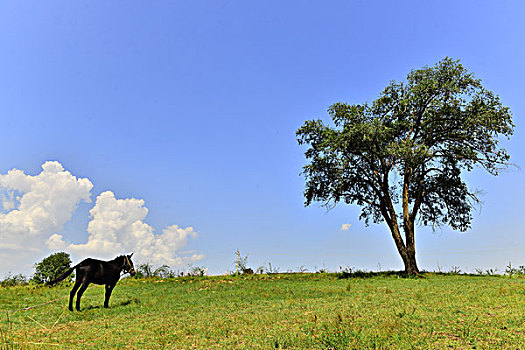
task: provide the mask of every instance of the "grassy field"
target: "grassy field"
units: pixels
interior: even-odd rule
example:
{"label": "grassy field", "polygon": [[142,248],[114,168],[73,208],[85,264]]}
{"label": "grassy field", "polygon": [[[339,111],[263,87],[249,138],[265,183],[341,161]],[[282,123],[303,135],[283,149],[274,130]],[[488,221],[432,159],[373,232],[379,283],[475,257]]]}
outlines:
{"label": "grassy field", "polygon": [[427,274],[419,278],[403,278],[393,275],[341,279],[337,274],[291,274],[203,277],[148,280],[125,279],[119,282],[112,296],[109,309],[103,309],[103,286],[90,286],[82,300],[82,312],[68,312],[66,298],[24,311],[19,309],[68,296],[70,287],[66,285],[51,288],[33,286],[0,288],[1,331],[0,342],[2,349],[20,348],[57,349],[111,348],[134,349],[276,349],[356,349],[373,348],[396,349],[436,349],[449,348],[478,349],[525,348],[525,279],[502,277]]}

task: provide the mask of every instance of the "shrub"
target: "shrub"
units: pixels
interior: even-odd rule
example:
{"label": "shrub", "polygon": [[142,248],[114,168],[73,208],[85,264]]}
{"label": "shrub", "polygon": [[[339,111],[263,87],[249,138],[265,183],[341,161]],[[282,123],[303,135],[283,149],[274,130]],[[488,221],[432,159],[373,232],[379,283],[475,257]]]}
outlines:
{"label": "shrub", "polygon": [[153,270],[153,265],[149,263],[145,263],[137,266],[135,278],[151,278],[155,277],[162,278],[173,278],[178,277],[183,275],[183,273],[177,271],[171,270],[168,265],[163,265]]}
{"label": "shrub", "polygon": [[136,272],[135,278],[149,278],[154,276],[153,273],[153,268],[151,264],[149,263],[143,263],[145,264],[141,264],[137,267]]}
{"label": "shrub", "polygon": [[27,279],[24,275],[20,274],[16,275],[11,275],[11,273],[9,273],[5,279],[0,282],[1,287],[8,287],[13,286],[24,285],[28,284]]}
{"label": "shrub", "polygon": [[248,255],[244,256],[241,255],[239,250],[236,251],[237,259],[232,264],[236,267],[236,271],[232,274],[252,274],[254,273],[253,269],[247,266],[247,263]]}
{"label": "shrub", "polygon": [[[57,278],[64,272],[71,267],[71,263],[70,254],[63,252],[59,252],[49,256],[45,258],[40,262],[35,265],[35,273],[31,279],[38,284],[46,283],[53,280]],[[66,281],[71,281],[74,275],[71,275],[66,278]]]}
{"label": "shrub", "polygon": [[186,275],[189,276],[194,277],[198,277],[205,276],[207,272],[208,269],[204,267],[200,267],[196,266],[197,267],[192,267]]}
{"label": "shrub", "polygon": [[280,268],[278,267],[272,266],[272,265],[269,261],[268,266],[267,270],[266,268],[266,273],[271,274],[276,274],[280,272]]}
{"label": "shrub", "polygon": [[507,266],[505,271],[505,275],[507,275],[511,278],[514,276],[520,277],[525,275],[525,266],[522,265],[517,268],[512,267],[511,262],[509,262],[508,266]]}

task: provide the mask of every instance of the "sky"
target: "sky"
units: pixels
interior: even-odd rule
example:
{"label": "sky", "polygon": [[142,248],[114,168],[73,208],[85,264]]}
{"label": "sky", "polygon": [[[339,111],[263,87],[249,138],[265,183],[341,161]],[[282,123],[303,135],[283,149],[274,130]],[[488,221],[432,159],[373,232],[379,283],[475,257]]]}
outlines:
{"label": "sky", "polygon": [[416,228],[416,253],[420,269],[431,271],[505,269],[509,262],[514,266],[525,265],[525,231],[520,220],[525,212],[524,137],[525,5],[522,1],[258,1],[1,1],[0,8],[0,277],[20,273],[31,275],[35,263],[57,250],[70,253],[74,264],[87,257],[110,259],[121,254],[134,252],[135,264],[148,262],[156,266],[167,264],[177,271],[201,265],[212,275],[234,270],[237,249],[253,269],[270,264],[281,271],[327,269],[400,270],[404,267],[385,224],[366,226],[358,220],[360,208],[342,204],[329,211],[319,205],[304,206],[302,168],[306,163],[303,147],[297,144],[295,131],[308,119],[330,120],[326,111],[333,102],[361,103],[374,100],[391,80],[402,81],[412,69],[430,66],[447,56],[458,60],[511,108],[516,129],[512,139],[503,143],[511,155],[511,162],[517,165],[495,178],[479,170],[465,175],[470,187],[484,190],[482,207],[474,213],[472,228],[463,234],[446,228],[436,231],[423,227]]}

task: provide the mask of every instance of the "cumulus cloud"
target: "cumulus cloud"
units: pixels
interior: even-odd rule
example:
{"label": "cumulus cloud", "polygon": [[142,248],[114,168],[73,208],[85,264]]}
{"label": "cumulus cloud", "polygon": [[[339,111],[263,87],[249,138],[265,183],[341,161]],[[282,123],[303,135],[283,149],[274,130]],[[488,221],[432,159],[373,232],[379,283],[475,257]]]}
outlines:
{"label": "cumulus cloud", "polygon": [[88,241],[84,244],[66,244],[60,235],[53,235],[48,242],[48,246],[61,247],[66,246],[66,250],[73,252],[79,256],[95,256],[106,259],[110,259],[122,253],[134,252],[134,258],[138,261],[149,262],[156,266],[165,264],[174,267],[202,259],[204,255],[198,254],[187,256],[181,256],[179,250],[187,245],[189,238],[195,238],[197,234],[192,227],[180,228],[176,225],[169,226],[163,230],[161,234],[154,234],[154,228],[143,221],[147,215],[148,211],[143,200],[134,198],[124,199],[117,199],[111,191],[107,191],[100,194],[97,198],[95,206],[90,210],[91,220],[88,225]]}
{"label": "cumulus cloud", "polygon": [[350,229],[351,225],[352,224],[342,224],[341,229],[341,231],[348,231]]}
{"label": "cumulus cloud", "polygon": [[22,170],[12,169],[6,174],[0,174],[0,189],[2,193],[2,209],[0,213],[0,256],[3,262],[0,272],[17,271],[22,263],[27,269],[27,264],[32,265],[36,256],[41,255],[45,250],[45,241],[54,233],[62,229],[64,224],[69,221],[80,202],[90,202],[90,192],[93,185],[88,179],[75,177],[58,162],[49,160],[42,165],[42,171],[36,176],[26,175]]}
{"label": "cumulus cloud", "polygon": [[43,164],[41,173],[35,176],[27,175],[21,170],[13,169],[6,174],[0,174],[0,261],[0,277],[10,271],[27,273],[36,261],[52,252],[63,251],[70,252],[74,259],[82,259],[89,256],[104,259],[111,259],[120,254],[134,252],[136,261],[149,262],[155,265],[167,264],[175,267],[203,259],[203,254],[184,255],[181,250],[191,239],[198,236],[192,227],[182,228],[176,225],[167,226],[160,234],[155,234],[153,227],[144,222],[148,211],[143,200],[134,198],[118,199],[111,191],[101,192],[90,212],[90,219],[87,230],[88,236],[86,243],[73,244],[68,236],[62,232],[64,224],[71,219],[80,202],[91,202],[90,196],[93,185],[87,178],[76,178],[58,162],[50,161]]}

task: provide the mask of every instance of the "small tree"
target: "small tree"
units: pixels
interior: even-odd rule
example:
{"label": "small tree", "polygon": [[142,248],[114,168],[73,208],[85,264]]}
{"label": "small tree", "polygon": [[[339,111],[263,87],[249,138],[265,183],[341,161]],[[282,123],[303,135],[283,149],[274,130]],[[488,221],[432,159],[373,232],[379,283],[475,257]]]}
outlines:
{"label": "small tree", "polygon": [[248,255],[244,256],[243,257],[238,249],[236,252],[237,259],[233,263],[236,267],[236,274],[253,274],[253,269],[247,266]]}
{"label": "small tree", "polygon": [[154,277],[165,278],[172,278],[177,277],[181,274],[177,272],[170,269],[169,265],[163,265],[155,269],[154,269],[152,264],[148,263],[144,263],[139,265],[136,270],[135,278],[139,279],[144,278],[150,278]]}
{"label": "small tree", "polygon": [[147,278],[154,277],[154,273],[153,266],[149,263],[143,263],[145,264],[140,264],[136,270],[136,273],[135,278]]}
{"label": "small tree", "polygon": [[187,276],[194,277],[201,277],[206,275],[208,270],[208,268],[196,266],[197,267],[191,267],[189,271],[187,272]]}
{"label": "small tree", "polygon": [[[69,254],[64,252],[59,252],[49,256],[45,258],[40,262],[35,265],[35,272],[32,278],[32,280],[38,284],[46,283],[53,280],[57,278],[64,272],[71,267],[71,260]],[[69,281],[73,280],[72,279],[73,275],[71,275],[65,280]]]}
{"label": "small tree", "polygon": [[157,268],[156,268],[153,274],[155,277],[166,278],[171,278],[175,277],[175,273],[172,271],[168,265],[163,265]]}
{"label": "small tree", "polygon": [[305,154],[310,163],[303,167],[306,180],[305,205],[317,200],[330,208],[340,202],[362,206],[361,217],[367,225],[371,219],[375,223],[386,222],[408,274],[418,274],[415,251],[415,228],[416,224],[437,226],[448,225],[456,230],[465,231],[471,226],[473,207],[479,202],[476,191],[470,190],[461,175],[477,166],[496,176],[507,165],[510,157],[504,149],[498,147],[501,137],[508,138],[513,134],[513,125],[509,108],[502,105],[499,98],[486,88],[457,61],[445,58],[433,67],[427,67],[409,72],[406,83],[392,82],[372,104],[358,104],[334,103],[328,111],[335,126],[326,125],[320,120],[308,120],[297,132],[299,144],[310,145]]}

